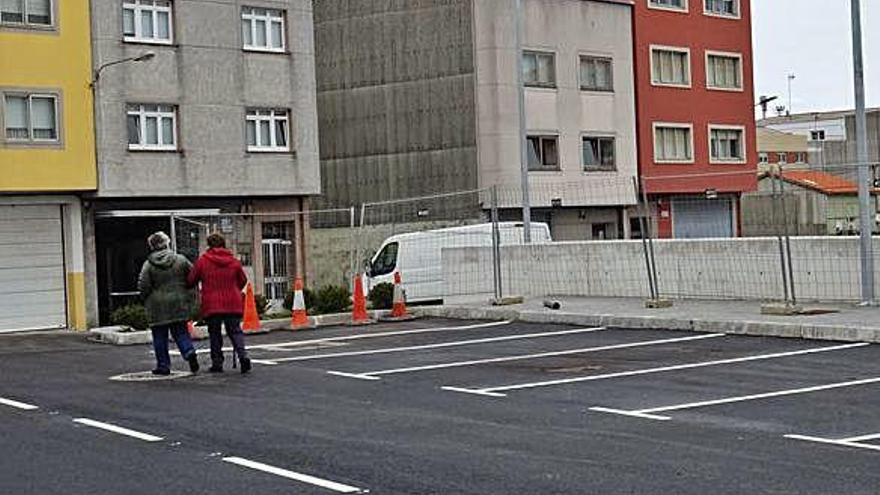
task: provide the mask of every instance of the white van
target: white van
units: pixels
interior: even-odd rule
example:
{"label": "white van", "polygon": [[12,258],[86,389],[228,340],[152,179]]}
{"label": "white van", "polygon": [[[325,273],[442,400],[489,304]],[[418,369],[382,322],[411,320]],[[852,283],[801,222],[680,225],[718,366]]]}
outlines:
{"label": "white van", "polygon": [[[417,302],[442,300],[444,289],[442,274],[441,251],[444,248],[492,246],[492,223],[485,223],[467,226],[416,232],[395,235],[385,240],[378,251],[366,265],[365,288],[368,294],[369,289],[384,282],[393,283],[393,275],[398,270],[404,279],[408,302]],[[523,243],[523,224],[519,222],[498,222],[501,246]],[[549,227],[546,223],[532,222],[531,227],[531,239],[533,243],[545,243],[552,242]]]}

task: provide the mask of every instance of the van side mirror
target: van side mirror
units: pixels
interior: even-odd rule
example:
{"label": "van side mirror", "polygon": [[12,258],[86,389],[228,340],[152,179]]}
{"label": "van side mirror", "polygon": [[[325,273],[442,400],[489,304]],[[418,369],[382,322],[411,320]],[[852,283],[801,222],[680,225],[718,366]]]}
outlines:
{"label": "van side mirror", "polygon": [[364,272],[368,277],[372,276],[372,264],[369,258],[363,260],[363,264]]}

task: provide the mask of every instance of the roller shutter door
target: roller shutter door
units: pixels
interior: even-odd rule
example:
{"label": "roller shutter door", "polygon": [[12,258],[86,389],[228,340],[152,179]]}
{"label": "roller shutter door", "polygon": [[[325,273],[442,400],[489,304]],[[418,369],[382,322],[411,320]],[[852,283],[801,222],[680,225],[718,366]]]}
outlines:
{"label": "roller shutter door", "polygon": [[733,200],[726,198],[716,199],[695,199],[673,200],[672,206],[674,237],[678,239],[709,238],[728,238],[734,236],[733,211]]}
{"label": "roller shutter door", "polygon": [[0,205],[0,332],[20,330],[62,328],[66,326],[65,271],[61,207],[56,205]]}

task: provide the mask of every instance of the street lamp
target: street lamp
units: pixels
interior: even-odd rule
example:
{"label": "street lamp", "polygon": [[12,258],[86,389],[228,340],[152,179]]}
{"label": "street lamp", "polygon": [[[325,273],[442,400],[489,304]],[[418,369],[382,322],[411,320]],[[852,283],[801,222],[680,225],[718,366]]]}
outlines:
{"label": "street lamp", "polygon": [[787,77],[788,87],[788,115],[790,116],[792,112],[792,81],[796,79],[796,75],[790,72]]}
{"label": "street lamp", "polygon": [[519,124],[518,132],[520,156],[520,167],[522,202],[523,234],[523,240],[525,244],[531,244],[531,209],[530,200],[527,137],[526,125],[523,57],[524,17],[522,0],[516,0],[514,6],[516,65],[517,100]]}
{"label": "street lamp", "polygon": [[105,63],[100,66],[94,71],[92,80],[90,86],[94,89],[99,81],[102,71],[111,66],[129,62],[143,62],[151,60],[155,57],[155,52],[151,51],[147,51],[140,55],[121,59]]}

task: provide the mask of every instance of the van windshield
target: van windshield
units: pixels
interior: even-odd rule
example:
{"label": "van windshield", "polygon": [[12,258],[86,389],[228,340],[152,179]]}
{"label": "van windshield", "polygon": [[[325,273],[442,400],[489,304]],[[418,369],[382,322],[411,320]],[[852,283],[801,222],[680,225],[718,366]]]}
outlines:
{"label": "van windshield", "polygon": [[399,244],[395,242],[386,245],[375,258],[372,264],[371,271],[371,276],[377,276],[386,275],[392,273],[396,267]]}

